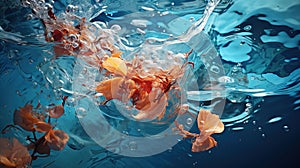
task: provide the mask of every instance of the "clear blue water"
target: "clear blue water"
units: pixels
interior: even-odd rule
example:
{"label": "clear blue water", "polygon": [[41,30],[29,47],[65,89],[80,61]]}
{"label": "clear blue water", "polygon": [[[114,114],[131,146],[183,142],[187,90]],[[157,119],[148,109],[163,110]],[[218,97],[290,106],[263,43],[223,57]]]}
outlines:
{"label": "clear blue water", "polygon": [[[254,0],[250,1],[234,0],[224,0],[219,3],[209,18],[202,32],[194,36],[186,43],[167,46],[175,52],[187,52],[191,48],[195,49],[189,59],[195,63],[194,73],[197,81],[197,88],[187,91],[187,100],[190,104],[190,112],[196,113],[200,106],[216,108],[213,103],[221,104],[225,102],[224,109],[219,113],[225,125],[225,132],[214,136],[218,142],[218,146],[206,152],[196,153],[191,153],[191,139],[182,140],[168,150],[151,156],[141,157],[131,157],[117,154],[98,145],[90,135],[83,123],[91,121],[81,118],[90,118],[89,114],[80,114],[77,109],[80,103],[92,110],[92,105],[74,101],[76,96],[72,97],[75,86],[80,80],[75,80],[74,67],[76,68],[76,60],[72,57],[63,57],[53,60],[52,45],[44,41],[44,29],[39,19],[33,17],[32,12],[28,7],[21,6],[18,0],[0,0],[1,4],[0,27],[0,88],[2,94],[0,98],[0,129],[12,123],[13,114],[14,110],[29,102],[36,102],[40,100],[42,104],[49,104],[59,102],[61,94],[71,96],[67,101],[66,114],[56,122],[56,127],[64,130],[71,136],[66,148],[62,151],[52,152],[50,157],[39,159],[33,162],[33,167],[213,167],[277,167],[290,166],[298,163],[297,153],[299,147],[300,133],[299,121],[300,113],[300,100],[299,96],[300,86],[300,17],[300,0]],[[56,15],[64,12],[66,8],[73,9],[75,14],[81,17],[86,17],[91,22],[103,22],[109,28],[117,24],[122,28],[119,33],[122,42],[126,47],[138,50],[148,38],[163,39],[177,37],[187,30],[192,24],[202,16],[207,2],[195,0],[161,1],[148,0],[142,1],[107,0],[99,1],[56,0],[53,5]],[[157,134],[156,130],[164,129],[163,125],[152,124],[151,127],[129,120],[124,123],[120,113],[114,112],[116,107],[112,106],[113,110],[100,107],[101,111],[105,113],[108,121],[121,131],[126,131],[130,134],[138,134],[134,130],[145,127],[148,134]],[[17,131],[2,136],[14,136],[25,143],[26,132]],[[207,89],[207,76],[214,78],[220,85]],[[222,68],[218,75],[214,76],[213,64]],[[130,51],[124,51],[124,55],[131,58]],[[107,138],[113,143],[114,137],[107,134]],[[194,125],[190,129],[196,132],[198,128]],[[213,60],[205,58],[205,55],[212,56]],[[227,88],[220,91],[217,87]],[[95,129],[101,132],[101,127]],[[160,44],[159,40],[155,41]]]}

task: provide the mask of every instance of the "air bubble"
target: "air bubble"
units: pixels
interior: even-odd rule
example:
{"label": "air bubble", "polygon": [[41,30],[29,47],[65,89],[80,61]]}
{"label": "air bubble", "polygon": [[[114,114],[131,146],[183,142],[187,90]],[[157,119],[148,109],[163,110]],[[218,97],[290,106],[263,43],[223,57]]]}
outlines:
{"label": "air bubble", "polygon": [[210,69],[211,71],[215,73],[219,73],[220,71],[219,67],[218,67],[214,65],[212,65]]}
{"label": "air bubble", "polygon": [[68,39],[69,42],[73,42],[78,40],[78,39],[77,35],[73,34],[70,34],[67,39]]}
{"label": "air bubble", "polygon": [[191,125],[193,122],[192,118],[187,118],[186,123],[189,125]]}
{"label": "air bubble", "polygon": [[189,20],[191,22],[192,22],[196,19],[194,17],[190,17]]}
{"label": "air bubble", "polygon": [[118,32],[121,31],[121,27],[118,25],[112,25],[111,30],[116,33],[120,33]]}
{"label": "air bubble", "polygon": [[135,141],[131,141],[131,143],[130,141],[128,145],[130,150],[133,151],[137,150],[137,143]]}
{"label": "air bubble", "polygon": [[78,118],[82,118],[86,116],[87,114],[87,112],[85,108],[81,107],[80,107],[76,109],[76,114]]}
{"label": "air bubble", "polygon": [[265,134],[263,132],[262,137],[265,138]]}
{"label": "air bubble", "polygon": [[26,18],[28,20],[32,20],[34,17],[34,15],[32,14],[28,14]]}
{"label": "air bubble", "polygon": [[71,107],[75,106],[75,98],[71,97],[72,98],[68,98],[66,101],[66,104],[69,106],[73,106]]}
{"label": "air bubble", "polygon": [[252,28],[252,26],[250,25],[248,25],[244,27],[245,32],[246,31],[250,31]]}
{"label": "air bubble", "polygon": [[79,47],[79,44],[75,42],[73,42],[72,45],[73,48],[75,48]]}
{"label": "air bubble", "polygon": [[262,127],[258,127],[258,130],[261,131],[262,131]]}
{"label": "air bubble", "polygon": [[78,6],[70,5],[69,4],[66,8],[66,12],[71,13],[73,13],[77,11],[78,10]]}
{"label": "air bubble", "polygon": [[289,128],[287,125],[284,125],[283,128],[285,132],[289,132],[290,129]]}
{"label": "air bubble", "polygon": [[34,61],[33,59],[29,59],[29,63],[31,64],[35,62]]}
{"label": "air bubble", "polygon": [[33,82],[33,88],[35,88],[39,85],[38,84],[37,82]]}
{"label": "air bubble", "polygon": [[21,96],[21,94],[20,90],[17,90],[16,92],[18,96]]}
{"label": "air bubble", "polygon": [[194,163],[193,161],[193,166],[197,166],[198,162],[196,160]]}

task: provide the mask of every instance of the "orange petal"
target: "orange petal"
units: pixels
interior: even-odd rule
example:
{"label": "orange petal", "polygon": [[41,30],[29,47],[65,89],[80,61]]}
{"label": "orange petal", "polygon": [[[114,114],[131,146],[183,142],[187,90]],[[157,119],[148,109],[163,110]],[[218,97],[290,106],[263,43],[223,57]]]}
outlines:
{"label": "orange petal", "polygon": [[197,118],[198,126],[198,127],[201,132],[201,133],[205,133],[210,134],[210,135],[215,133],[219,133],[223,132],[224,128],[224,125],[221,120],[220,120],[218,115],[214,114],[213,114],[208,110],[201,109],[199,113]]}
{"label": "orange petal", "polygon": [[19,109],[21,110],[15,110],[14,115],[14,124],[17,125],[18,125],[24,129],[24,130],[29,131],[34,131],[34,123],[38,122],[39,120],[32,115],[32,110],[33,106],[29,104],[27,104],[22,108]]}
{"label": "orange petal", "polygon": [[47,123],[42,121],[38,121],[38,122],[34,124],[35,128],[36,131],[41,132],[47,132],[52,129],[52,126],[51,125]]}
{"label": "orange petal", "polygon": [[192,152],[199,152],[203,151],[208,150],[216,146],[217,144],[217,143],[214,138],[213,138],[210,136],[208,137],[203,141],[201,138],[197,137],[195,141],[196,142],[193,142],[192,148]]}
{"label": "orange petal", "polygon": [[68,140],[69,140],[69,136],[64,131],[60,130],[50,130],[45,136],[45,140],[46,140],[49,147],[54,150],[62,150],[65,146]]}
{"label": "orange petal", "polygon": [[16,138],[13,138],[12,140],[5,138],[0,138],[0,168],[2,164],[8,167],[27,167],[31,160],[31,157],[26,147],[21,144]]}
{"label": "orange petal", "polygon": [[64,113],[64,107],[61,105],[59,105],[54,107],[50,109],[49,110],[49,114],[51,118],[57,118],[61,117]]}
{"label": "orange petal", "polygon": [[108,71],[119,75],[126,76],[127,72],[127,67],[125,61],[117,57],[111,57],[107,58],[102,64],[104,68],[108,70]]}
{"label": "orange petal", "polygon": [[118,51],[114,52],[111,54],[111,57],[114,57],[121,58],[122,52]]}
{"label": "orange petal", "polygon": [[112,92],[112,86],[117,87],[119,87],[118,83],[123,79],[119,77],[116,78],[114,78],[103,81],[97,86],[96,86],[95,90],[98,92],[103,94],[107,100],[109,100],[113,99]]}
{"label": "orange petal", "polygon": [[[160,120],[163,116],[166,109],[167,104],[167,98],[166,94],[163,93],[161,89],[157,88],[155,89],[153,89],[149,94],[149,105],[151,106],[146,106],[146,107],[141,109],[139,113],[136,115],[132,117],[136,119],[137,120],[145,120],[143,119],[152,120],[156,118],[157,118]],[[162,95],[160,98],[159,96],[162,94]]]}
{"label": "orange petal", "polygon": [[180,124],[176,121],[174,121],[178,131],[180,131],[180,134],[184,136],[184,138],[191,138],[199,136],[199,134],[191,133],[188,131],[184,130],[184,126],[181,124]]}
{"label": "orange petal", "polygon": [[16,167],[17,165],[9,160],[7,157],[0,155],[0,163],[0,167],[3,167],[1,165],[3,165],[9,167]]}

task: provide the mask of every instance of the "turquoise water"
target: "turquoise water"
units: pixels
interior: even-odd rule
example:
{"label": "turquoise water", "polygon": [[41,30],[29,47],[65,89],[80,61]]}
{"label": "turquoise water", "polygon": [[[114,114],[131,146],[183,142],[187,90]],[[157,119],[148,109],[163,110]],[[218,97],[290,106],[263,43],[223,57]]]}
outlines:
{"label": "turquoise water", "polygon": [[[39,159],[33,162],[32,167],[201,167],[282,167],[298,163],[295,153],[299,148],[300,130],[298,123],[300,104],[299,98],[300,62],[300,36],[299,1],[285,0],[255,0],[251,1],[233,0],[220,1],[205,23],[203,31],[195,34],[186,32],[203,14],[208,1],[167,1],[95,1],[51,1],[56,15],[63,14],[66,8],[78,16],[87,18],[88,22],[100,24],[110,30],[115,29],[126,59],[132,58],[134,54],[143,51],[149,54],[157,48],[163,49],[153,53],[156,59],[167,60],[159,66],[173,64],[172,58],[162,56],[166,50],[171,50],[175,53],[184,53],[194,49],[189,58],[194,64],[193,75],[185,78],[181,83],[188,84],[182,94],[187,96],[181,102],[189,104],[189,111],[195,115],[201,107],[209,108],[219,114],[225,125],[225,131],[221,134],[214,135],[219,145],[207,151],[199,153],[191,153],[191,139],[179,139],[174,146],[164,148],[165,143],[147,141],[150,147],[158,146],[162,151],[148,156],[138,157],[116,151],[120,145],[127,146],[132,152],[137,151],[136,141],[122,141],[108,131],[95,117],[100,111],[109,124],[127,136],[155,135],[167,128],[169,122],[158,124],[154,122],[149,124],[132,121],[123,115],[124,107],[116,102],[105,106],[99,106],[89,99],[81,98],[89,95],[81,86],[94,80],[94,70],[81,61],[69,56],[53,59],[53,43],[46,42],[44,38],[44,29],[40,20],[33,15],[31,9],[14,0],[10,1],[1,0],[0,37],[0,86],[2,95],[0,99],[0,129],[13,122],[13,111],[29,102],[35,104],[39,101],[44,105],[61,102],[61,96],[68,96],[64,115],[55,121],[55,126],[69,134],[70,138],[64,151],[53,151],[49,157]],[[15,130],[1,136],[15,136],[25,145],[28,132]],[[103,146],[97,137],[105,137],[105,142],[114,147],[108,148]],[[80,76],[81,69],[85,67],[92,76]],[[190,126],[192,132],[198,132],[195,124]],[[167,110],[172,111],[171,105]]]}

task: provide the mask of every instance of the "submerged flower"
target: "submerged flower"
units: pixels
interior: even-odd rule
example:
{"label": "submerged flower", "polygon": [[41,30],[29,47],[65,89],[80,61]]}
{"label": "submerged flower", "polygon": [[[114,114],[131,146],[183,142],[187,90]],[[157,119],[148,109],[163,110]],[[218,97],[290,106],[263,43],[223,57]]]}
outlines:
{"label": "submerged flower", "polygon": [[180,68],[175,66],[169,71],[163,70],[158,67],[155,71],[155,69],[148,72],[142,70],[140,65],[137,60],[134,60],[133,63],[127,62],[118,57],[112,57],[107,58],[102,64],[103,68],[104,68],[109,72],[115,75],[122,76],[120,77],[115,77],[101,82],[96,86],[95,90],[100,93],[106,98],[106,102],[113,99],[116,99],[124,103],[131,101],[133,107],[140,111],[137,114],[132,116],[137,120],[152,120],[157,118],[159,120],[163,118],[165,113],[166,107],[168,104],[168,94],[167,92],[174,88],[177,81],[181,76],[183,74],[185,65]]}
{"label": "submerged flower", "polygon": [[23,146],[17,139],[13,138],[12,140],[5,138],[0,138],[0,167],[15,167],[19,168],[26,167],[31,161],[31,157],[26,147]]}
{"label": "submerged flower", "polygon": [[52,127],[51,125],[43,121],[42,121],[35,116],[32,110],[33,108],[33,106],[29,104],[27,104],[23,107],[19,109],[21,110],[15,110],[14,115],[14,124],[18,125],[27,131],[33,131],[46,132],[53,128]]}
{"label": "submerged flower", "polygon": [[64,149],[65,146],[69,139],[68,133],[67,135],[64,131],[60,130],[50,130],[45,136],[45,140],[47,143],[47,144],[50,148],[51,149],[56,150],[60,150]]}
{"label": "submerged flower", "polygon": [[61,117],[64,113],[64,107],[62,105],[58,105],[48,110],[49,114],[51,118],[57,118]]}
{"label": "submerged flower", "polygon": [[196,138],[192,145],[192,152],[199,152],[211,149],[217,145],[217,143],[213,137],[210,136],[213,134],[218,133],[222,133],[224,130],[224,125],[221,120],[220,120],[218,115],[214,114],[212,114],[209,110],[205,110],[201,109],[198,115],[197,119],[198,129],[200,130],[200,134],[196,134],[188,132],[183,129],[183,125],[178,125],[180,124],[176,123],[177,129],[183,134],[185,138]]}
{"label": "submerged flower", "polygon": [[52,130],[48,131],[45,135],[38,139],[36,143],[32,143],[31,145],[34,149],[35,147],[35,151],[40,154],[45,154],[49,155],[51,150],[60,150],[64,149],[65,146],[69,139],[69,137],[64,131],[60,130]]}

